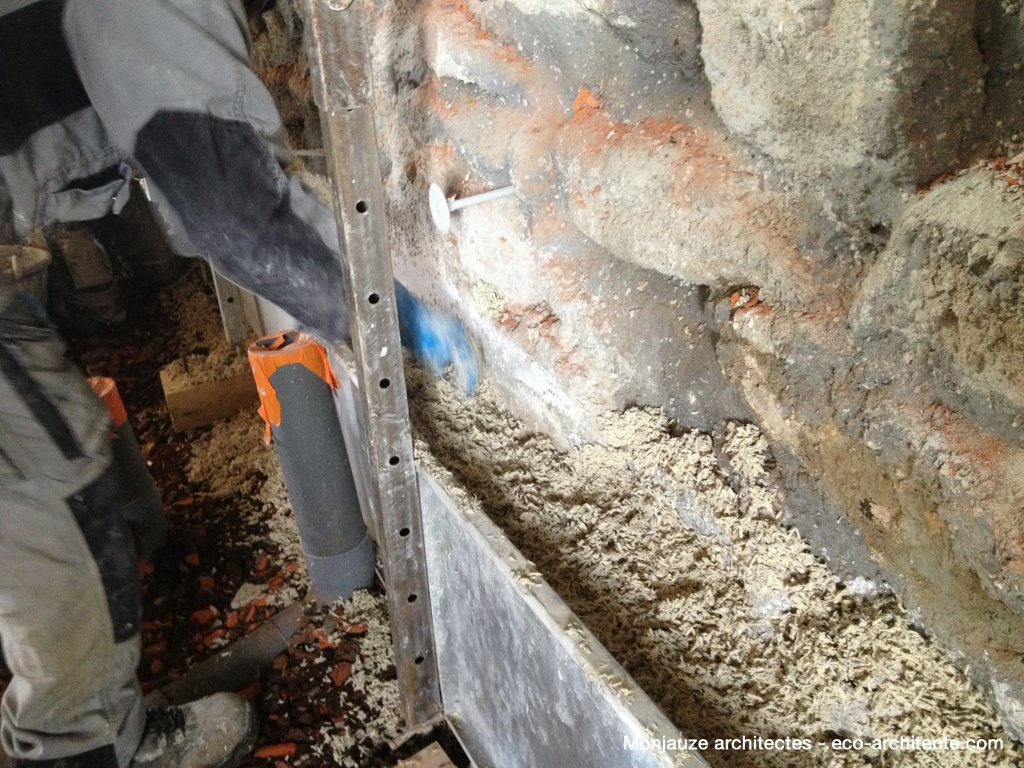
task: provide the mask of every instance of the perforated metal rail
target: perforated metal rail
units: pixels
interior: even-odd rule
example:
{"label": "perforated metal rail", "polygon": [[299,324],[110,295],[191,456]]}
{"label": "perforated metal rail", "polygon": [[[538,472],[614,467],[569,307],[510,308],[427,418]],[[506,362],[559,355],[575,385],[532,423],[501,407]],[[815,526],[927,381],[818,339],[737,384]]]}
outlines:
{"label": "perforated metal rail", "polygon": [[334,184],[334,199],[343,251],[343,262],[368,460],[378,545],[383,560],[398,678],[408,726],[414,730],[439,720],[442,712],[427,579],[422,520],[412,446],[403,365],[374,122],[370,58],[363,1],[340,0],[305,0],[315,97],[320,108],[327,158]]}

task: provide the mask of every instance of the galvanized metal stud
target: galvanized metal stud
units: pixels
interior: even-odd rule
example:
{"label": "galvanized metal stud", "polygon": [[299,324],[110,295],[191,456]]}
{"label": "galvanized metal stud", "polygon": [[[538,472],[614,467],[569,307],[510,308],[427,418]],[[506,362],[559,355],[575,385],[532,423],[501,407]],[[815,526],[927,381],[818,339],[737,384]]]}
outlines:
{"label": "galvanized metal stud", "polygon": [[407,399],[373,113],[370,56],[363,2],[348,4],[343,0],[305,0],[315,95],[320,108],[327,158],[334,184],[334,199],[343,251],[342,259],[369,458],[378,518],[374,523],[383,560],[398,676],[408,726],[415,729],[439,720],[441,709],[416,470],[413,457]]}
{"label": "galvanized metal stud", "polygon": [[214,281],[214,285],[225,334],[229,342],[236,347],[241,347],[244,343],[248,330],[241,290],[235,285],[215,271],[211,266]]}

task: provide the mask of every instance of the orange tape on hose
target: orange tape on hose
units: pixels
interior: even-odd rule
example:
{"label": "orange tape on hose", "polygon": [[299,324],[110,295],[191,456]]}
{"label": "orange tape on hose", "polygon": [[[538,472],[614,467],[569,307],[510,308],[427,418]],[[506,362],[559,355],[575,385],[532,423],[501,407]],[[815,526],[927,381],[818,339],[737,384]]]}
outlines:
{"label": "orange tape on hose", "polygon": [[98,396],[104,401],[116,429],[127,421],[127,415],[114,380],[106,377],[91,377],[88,381]]}
{"label": "orange tape on hose", "polygon": [[249,347],[248,354],[261,403],[258,411],[266,425],[264,440],[269,443],[271,435],[271,425],[279,426],[281,422],[281,407],[277,394],[270,382],[270,378],[278,368],[286,365],[299,364],[310,370],[334,389],[338,388],[340,384],[331,367],[325,349],[310,337],[297,331],[291,330],[269,335],[259,340]]}

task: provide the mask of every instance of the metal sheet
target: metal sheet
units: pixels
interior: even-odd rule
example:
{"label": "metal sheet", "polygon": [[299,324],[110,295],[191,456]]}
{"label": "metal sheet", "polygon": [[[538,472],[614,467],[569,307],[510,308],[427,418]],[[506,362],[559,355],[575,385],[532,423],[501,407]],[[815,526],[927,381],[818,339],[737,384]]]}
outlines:
{"label": "metal sheet", "polygon": [[241,291],[241,301],[243,309],[243,316],[246,323],[258,339],[269,333],[264,328],[263,321],[259,311],[257,297],[253,294],[243,289]]}
{"label": "metal sheet", "polygon": [[[491,521],[479,514],[468,515],[459,509],[428,474],[420,469],[420,485],[440,678],[446,717],[479,768],[521,768],[525,766],[648,768],[668,766],[707,767],[700,755],[677,748],[683,737]],[[647,749],[626,747],[626,740],[663,740]]]}
{"label": "metal sheet", "polygon": [[379,537],[375,525],[380,515],[377,507],[362,418],[362,412],[359,404],[361,396],[355,376],[355,361],[351,349],[341,343],[328,349],[331,364],[340,384],[335,396],[335,404],[355,482],[361,509],[372,539],[377,542]]}
{"label": "metal sheet", "polygon": [[372,106],[371,54],[365,24],[365,10],[362,3],[343,7],[335,0],[305,0],[308,12],[305,16],[314,99],[318,107],[324,112]]}
{"label": "metal sheet", "polygon": [[371,107],[370,64],[363,2],[355,2],[346,7],[334,0],[306,0],[311,63],[320,105],[327,157],[335,192],[335,208],[343,250],[342,260],[360,393],[360,404],[377,519],[374,526],[384,567],[398,678],[408,726],[413,729],[438,720],[441,712],[418,492],[412,448],[404,374],[375,129]]}
{"label": "metal sheet", "polygon": [[[497,527],[482,515],[466,516],[424,470],[418,470],[439,671],[446,717],[476,765],[497,768],[516,766],[705,766],[700,758],[680,750],[622,755],[622,737],[652,736],[681,738],[672,725],[545,583]],[[369,486],[369,467],[355,386],[352,352],[341,346],[331,350],[334,369],[342,383],[336,400],[361,498]],[[570,745],[558,752],[547,745]],[[577,742],[596,743],[594,750]]]}
{"label": "metal sheet", "polygon": [[242,346],[246,338],[248,329],[242,297],[242,292],[240,288],[213,270],[211,266],[215,289],[223,325],[228,342],[236,346]]}

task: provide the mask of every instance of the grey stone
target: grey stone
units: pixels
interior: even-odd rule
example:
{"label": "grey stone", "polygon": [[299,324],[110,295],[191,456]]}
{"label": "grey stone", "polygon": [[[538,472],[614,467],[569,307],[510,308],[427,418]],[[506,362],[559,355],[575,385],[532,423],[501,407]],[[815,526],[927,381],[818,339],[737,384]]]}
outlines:
{"label": "grey stone", "polygon": [[1005,439],[1024,445],[1024,430],[1018,417],[1024,410],[1024,246],[1024,195],[1017,186],[1006,183],[1006,173],[977,169],[946,182],[910,205],[897,223],[890,246],[870,271],[853,309],[852,320],[857,337],[867,343],[894,336],[890,348],[908,368],[915,369],[941,391],[945,402],[970,414],[973,421]]}
{"label": "grey stone", "polygon": [[835,183],[858,186],[857,193],[883,195],[892,206],[897,190],[929,180],[954,166],[984,100],[984,64],[973,35],[974,0],[941,0],[927,4],[901,0],[870,4],[848,0],[697,0],[703,32],[702,51],[714,104],[727,127],[788,168],[809,177],[830,176]]}
{"label": "grey stone", "polygon": [[998,681],[993,681],[992,688],[995,700],[1003,726],[1012,737],[1018,741],[1024,742],[1024,686],[1018,683],[1009,683]]}
{"label": "grey stone", "polygon": [[977,124],[976,131],[980,152],[988,152],[994,144],[1018,134],[1017,147],[1024,127],[1024,6],[1017,0],[977,0],[977,18],[975,32],[986,63],[984,117]]}

